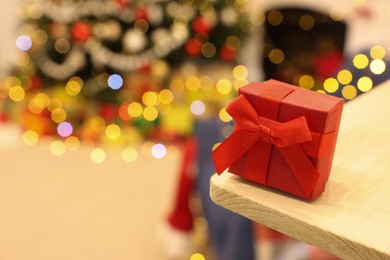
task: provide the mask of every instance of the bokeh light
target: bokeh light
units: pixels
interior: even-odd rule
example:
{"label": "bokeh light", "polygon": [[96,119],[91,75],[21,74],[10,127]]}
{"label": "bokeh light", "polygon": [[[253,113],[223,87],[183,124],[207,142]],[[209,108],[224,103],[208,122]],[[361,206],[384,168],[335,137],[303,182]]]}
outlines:
{"label": "bokeh light", "polygon": [[200,89],[201,87],[201,82],[199,78],[194,76],[191,76],[186,79],[185,85],[188,90],[194,92]]}
{"label": "bokeh light", "polygon": [[105,133],[108,138],[112,140],[119,138],[121,134],[121,128],[116,124],[111,124],[107,126],[105,130]]}
{"label": "bokeh light", "polygon": [[126,147],[122,152],[122,156],[123,160],[130,163],[135,161],[137,159],[138,155],[137,150],[135,148],[131,147]]}
{"label": "bokeh light", "polygon": [[386,65],[384,61],[380,59],[374,59],[370,64],[370,68],[371,72],[377,75],[382,74],[386,69]]}
{"label": "bokeh light", "polygon": [[384,48],[384,47],[377,45],[375,46],[373,46],[370,50],[370,56],[374,59],[383,59],[385,57],[386,53],[385,49]]}
{"label": "bokeh light", "polygon": [[192,102],[190,106],[190,109],[193,114],[198,116],[203,114],[205,112],[206,108],[205,104],[201,101],[200,100],[196,100]]}
{"label": "bokeh light", "polygon": [[22,51],[28,51],[32,46],[32,41],[30,37],[26,35],[21,35],[17,37],[16,44],[17,48]]}
{"label": "bokeh light", "polygon": [[143,94],[142,99],[143,103],[147,106],[155,106],[157,105],[159,100],[158,95],[156,92],[150,91],[148,91]]}
{"label": "bokeh light", "polygon": [[73,132],[73,126],[68,122],[63,122],[58,125],[57,130],[58,134],[62,137],[69,137]]}
{"label": "bokeh light", "polygon": [[299,19],[299,23],[300,27],[304,30],[309,30],[313,28],[315,23],[313,16],[309,15],[304,15]]}
{"label": "bokeh light", "polygon": [[22,137],[23,141],[25,144],[30,146],[34,145],[38,142],[39,138],[38,133],[32,130],[28,130],[26,131],[25,131]]}
{"label": "bokeh light", "polygon": [[275,64],[279,64],[283,62],[285,57],[284,52],[280,49],[273,49],[269,54],[269,58],[271,62]]}
{"label": "bokeh light", "polygon": [[355,87],[351,85],[346,85],[348,86],[344,86],[342,90],[342,95],[345,99],[349,100],[355,98],[357,94],[357,91]]}
{"label": "bokeh light", "polygon": [[121,76],[117,74],[113,74],[109,76],[107,81],[108,85],[111,89],[117,90],[121,88],[123,85],[123,80]]}
{"label": "bokeh light", "polygon": [[358,55],[354,56],[353,61],[354,66],[359,69],[363,69],[367,67],[369,63],[369,60],[367,56],[363,54],[356,54]]}
{"label": "bokeh light", "polygon": [[79,149],[80,145],[80,141],[77,137],[73,136],[70,136],[64,140],[66,141],[64,142],[67,149],[67,150],[71,151],[75,151]]}
{"label": "bokeh light", "polygon": [[104,150],[100,148],[96,148],[92,150],[90,154],[90,158],[93,162],[98,164],[104,162],[106,158],[106,154]]}
{"label": "bokeh light", "polygon": [[248,77],[248,73],[249,73],[247,68],[246,67],[242,65],[240,65],[236,66],[233,70],[233,75],[236,80],[243,80],[247,78]]}
{"label": "bokeh light", "polygon": [[267,19],[268,23],[274,26],[280,25],[283,21],[283,17],[282,13],[276,10],[273,10],[268,14]]}
{"label": "bokeh light", "polygon": [[157,108],[153,107],[146,107],[143,111],[143,115],[146,120],[148,121],[152,121],[156,120],[158,116],[158,112]]}
{"label": "bokeh light", "polygon": [[142,115],[143,111],[143,108],[141,104],[137,102],[134,102],[130,103],[127,110],[130,116],[136,118]]}
{"label": "bokeh light", "polygon": [[364,76],[359,79],[357,83],[358,89],[363,92],[366,92],[372,89],[373,85],[371,78]]}
{"label": "bokeh light", "polygon": [[162,144],[158,143],[153,145],[151,151],[152,156],[157,159],[161,159],[165,157],[167,152],[166,147]]}
{"label": "bokeh light", "polygon": [[65,145],[62,141],[57,140],[53,142],[52,142],[50,146],[50,150],[52,153],[53,154],[57,156],[60,156],[64,154],[66,150],[66,146]]}
{"label": "bokeh light", "polygon": [[225,79],[222,79],[218,81],[216,87],[218,92],[225,95],[230,93],[230,92],[232,89],[232,84],[229,80]]}
{"label": "bokeh light", "polygon": [[174,98],[174,96],[171,90],[167,89],[163,89],[165,90],[160,91],[158,95],[159,101],[160,102],[163,104],[167,105],[173,102]]}
{"label": "bokeh light", "polygon": [[325,80],[324,84],[324,88],[327,92],[332,93],[336,92],[338,90],[339,86],[339,85],[338,81],[334,78],[329,78]]}
{"label": "bokeh light", "polygon": [[25,96],[25,90],[20,86],[13,86],[15,87],[11,87],[8,94],[11,100],[15,102],[19,102],[23,100]]}
{"label": "bokeh light", "polygon": [[341,70],[337,75],[337,78],[340,83],[344,85],[345,85],[349,84],[352,80],[352,74],[349,70],[343,69],[345,70]]}
{"label": "bokeh light", "polygon": [[314,87],[314,82],[315,84],[313,77],[309,75],[304,75],[299,78],[299,85],[301,88],[310,89]]}
{"label": "bokeh light", "polygon": [[56,123],[60,123],[65,121],[67,117],[67,115],[64,109],[60,108],[57,108],[52,111],[51,116],[52,120]]}
{"label": "bokeh light", "polygon": [[232,119],[232,117],[227,113],[225,108],[222,108],[219,113],[219,117],[221,121],[226,122],[230,122]]}
{"label": "bokeh light", "polygon": [[73,77],[71,78],[70,78],[65,87],[65,92],[71,96],[75,96],[79,94],[83,86],[83,82],[81,78],[77,77]]}
{"label": "bokeh light", "polygon": [[205,257],[200,253],[196,253],[192,255],[191,256],[190,260],[205,260]]}

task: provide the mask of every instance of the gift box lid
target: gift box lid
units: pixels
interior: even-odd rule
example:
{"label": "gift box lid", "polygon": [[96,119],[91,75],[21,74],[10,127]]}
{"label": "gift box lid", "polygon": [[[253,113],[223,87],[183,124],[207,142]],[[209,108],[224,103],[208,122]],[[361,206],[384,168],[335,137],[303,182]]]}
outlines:
{"label": "gift box lid", "polygon": [[343,99],[309,90],[271,79],[267,81],[259,83],[251,83],[239,89],[239,93],[244,95],[256,110],[262,109],[261,104],[259,107],[258,104],[259,100],[265,92],[273,88],[284,88],[293,91],[282,100],[280,106],[277,120],[280,122],[286,122],[302,116],[305,116],[311,131],[322,134],[326,134],[337,130],[339,124],[340,116],[344,101]]}

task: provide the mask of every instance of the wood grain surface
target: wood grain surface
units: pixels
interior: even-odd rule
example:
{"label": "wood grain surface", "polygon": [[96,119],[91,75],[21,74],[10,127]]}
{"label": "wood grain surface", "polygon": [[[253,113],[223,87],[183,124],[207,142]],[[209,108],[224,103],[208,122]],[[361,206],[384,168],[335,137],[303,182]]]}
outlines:
{"label": "wood grain surface", "polygon": [[211,185],[210,196],[215,203],[262,224],[286,234],[299,240],[304,241],[346,259],[390,259],[390,85],[390,80],[345,105],[332,169],[325,192],[315,201],[309,202],[246,180],[226,172],[220,176],[214,175],[211,179]]}

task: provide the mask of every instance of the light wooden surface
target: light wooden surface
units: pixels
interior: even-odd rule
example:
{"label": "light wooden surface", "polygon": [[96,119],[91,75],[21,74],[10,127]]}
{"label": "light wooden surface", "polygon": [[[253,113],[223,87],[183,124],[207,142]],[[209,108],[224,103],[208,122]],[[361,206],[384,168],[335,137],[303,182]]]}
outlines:
{"label": "light wooden surface", "polygon": [[295,238],[316,246],[345,259],[390,259],[390,82],[388,81],[370,92],[347,104],[344,109],[332,171],[325,192],[315,202],[308,202],[242,179],[225,171],[221,176],[214,175],[211,180],[211,187],[210,194],[213,201],[222,206],[244,216]]}

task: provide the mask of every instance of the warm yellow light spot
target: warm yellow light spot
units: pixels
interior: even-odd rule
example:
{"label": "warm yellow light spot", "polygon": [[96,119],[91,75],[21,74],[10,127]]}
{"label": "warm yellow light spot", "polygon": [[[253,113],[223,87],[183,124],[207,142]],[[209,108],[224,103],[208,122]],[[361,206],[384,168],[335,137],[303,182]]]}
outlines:
{"label": "warm yellow light spot", "polygon": [[65,153],[66,149],[65,144],[61,141],[57,140],[57,141],[52,142],[50,146],[50,150],[54,155],[59,156],[63,155]]}
{"label": "warm yellow light spot", "polygon": [[44,93],[38,93],[35,97],[35,99],[39,100],[43,103],[44,107],[47,107],[49,103],[50,99],[48,95]]}
{"label": "warm yellow light spot", "polygon": [[9,88],[16,86],[21,86],[22,83],[20,79],[14,76],[10,76],[9,78],[8,76],[4,82],[7,89],[11,89]]}
{"label": "warm yellow light spot", "polygon": [[52,111],[51,116],[52,120],[57,123],[60,123],[65,121],[67,117],[67,115],[64,109],[60,108],[57,108]]}
{"label": "warm yellow light spot", "polygon": [[236,80],[242,80],[247,78],[248,76],[248,70],[245,66],[241,65],[236,66],[233,70],[233,75]]}
{"label": "warm yellow light spot", "polygon": [[31,99],[28,104],[28,109],[33,113],[34,113],[38,114],[42,112],[45,107],[45,106],[44,102],[40,99],[37,99],[36,97],[32,99]]}
{"label": "warm yellow light spot", "polygon": [[130,103],[127,110],[130,116],[135,118],[141,116],[143,111],[142,105],[141,104],[137,102],[132,102],[134,103]]}
{"label": "warm yellow light spot", "polygon": [[343,87],[342,91],[342,95],[345,99],[349,100],[355,98],[357,94],[357,91],[355,87],[351,85],[346,85],[348,86]]}
{"label": "warm yellow light spot", "polygon": [[251,12],[250,16],[250,20],[253,25],[258,26],[262,25],[263,24],[265,20],[265,16],[263,12],[261,11],[257,12]]}
{"label": "warm yellow light spot", "polygon": [[324,88],[327,92],[332,93],[336,92],[338,90],[339,86],[339,85],[338,81],[334,78],[329,78],[325,80],[324,84]]}
{"label": "warm yellow light spot", "polygon": [[104,150],[100,148],[96,148],[92,150],[90,154],[90,157],[93,162],[98,164],[104,162],[106,158],[106,154]]}
{"label": "warm yellow light spot", "polygon": [[213,57],[216,53],[216,48],[214,44],[210,43],[207,43],[203,44],[203,45],[201,49],[202,55],[207,58],[209,58]]}
{"label": "warm yellow light spot", "polygon": [[158,96],[159,100],[162,104],[169,104],[173,102],[174,96],[171,90],[165,89],[161,91],[160,91]]}
{"label": "warm yellow light spot", "polygon": [[367,67],[369,63],[369,60],[367,56],[363,54],[357,54],[353,59],[353,63],[355,67],[359,69],[363,69]]}
{"label": "warm yellow light spot", "polygon": [[115,139],[119,138],[121,134],[121,128],[116,124],[111,124],[107,126],[105,130],[105,133],[108,138],[112,140]]}
{"label": "warm yellow light spot", "polygon": [[81,78],[77,77],[72,77],[68,82],[65,87],[65,92],[71,96],[75,96],[79,94],[83,86],[83,82]]}
{"label": "warm yellow light spot", "polygon": [[62,108],[62,101],[60,99],[56,98],[51,98],[47,106],[48,110],[52,112],[53,111],[58,108]]}
{"label": "warm yellow light spot", "polygon": [[70,136],[65,139],[65,144],[66,148],[70,151],[74,151],[78,150],[80,146],[80,142],[78,138],[74,136]]}
{"label": "warm yellow light spot", "polygon": [[190,259],[191,260],[205,260],[205,258],[202,254],[198,253],[196,253],[192,255]]}
{"label": "warm yellow light spot", "polygon": [[386,65],[384,61],[380,59],[374,59],[370,64],[370,68],[371,72],[377,75],[382,74],[386,69]]}
{"label": "warm yellow light spot", "polygon": [[158,110],[154,107],[146,107],[143,112],[143,114],[144,118],[148,121],[154,121],[158,116]]}
{"label": "warm yellow light spot", "polygon": [[28,131],[24,132],[23,137],[22,136],[23,141],[26,145],[30,145],[30,146],[34,145],[38,142],[39,138],[38,134],[34,131],[30,130],[26,130]]}
{"label": "warm yellow light spot", "polygon": [[58,39],[55,43],[54,46],[57,52],[62,54],[66,54],[70,49],[70,44],[68,40],[63,38],[60,38],[62,39]]}
{"label": "warm yellow light spot", "polygon": [[135,21],[134,26],[135,31],[137,31],[139,33],[143,34],[147,32],[149,28],[149,25],[147,21],[142,19],[139,19]]}
{"label": "warm yellow light spot", "polygon": [[154,62],[151,69],[152,69],[152,74],[157,77],[161,78],[166,76],[169,72],[170,66],[169,68],[169,64],[165,61],[163,60],[159,60],[155,62]]}
{"label": "warm yellow light spot", "polygon": [[123,160],[125,160],[125,161],[130,163],[135,161],[137,158],[138,154],[136,150],[137,149],[135,149],[131,147],[128,147],[123,150],[122,155]]}
{"label": "warm yellow light spot", "polygon": [[14,102],[19,102],[23,100],[25,96],[25,91],[22,87],[18,86],[13,86],[15,87],[11,87],[8,94],[11,100],[16,101]]}
{"label": "warm yellow light spot", "polygon": [[247,79],[242,79],[244,80],[237,80],[234,82],[234,86],[236,90],[237,90],[242,87],[250,83],[249,82]]}
{"label": "warm yellow light spot", "polygon": [[330,16],[333,20],[338,21],[340,21],[344,19],[346,13],[345,10],[338,6],[333,7],[330,11]]}
{"label": "warm yellow light spot", "polygon": [[228,37],[227,38],[225,42],[226,47],[230,50],[234,51],[238,49],[239,48],[241,44],[241,40],[236,36],[234,35],[232,35]]}
{"label": "warm yellow light spot", "polygon": [[194,91],[192,92],[199,90],[201,86],[201,82],[199,78],[195,76],[191,76],[187,78],[185,83],[186,87],[189,91]]}
{"label": "warm yellow light spot", "polygon": [[30,56],[26,52],[22,52],[17,55],[19,55],[17,59],[14,61],[16,65],[23,67],[23,66],[27,66],[29,64],[30,60]]}
{"label": "warm yellow light spot", "polygon": [[222,79],[217,82],[217,86],[216,87],[218,92],[222,94],[226,94],[230,93],[230,92],[232,89],[232,84],[229,80],[225,79]]}
{"label": "warm yellow light spot", "polygon": [[372,47],[370,51],[370,56],[374,59],[383,59],[385,57],[386,53],[385,49],[381,46],[377,45],[373,47]]}
{"label": "warm yellow light spot", "polygon": [[342,84],[345,85],[349,84],[352,80],[352,73],[348,70],[342,70],[338,73],[337,77],[338,81]]}
{"label": "warm yellow light spot", "polygon": [[88,123],[89,127],[92,131],[99,132],[103,131],[105,128],[105,126],[106,124],[104,119],[100,117],[96,116],[90,119]]}
{"label": "warm yellow light spot", "polygon": [[283,16],[281,12],[274,10],[276,11],[272,11],[268,14],[267,19],[268,23],[269,23],[274,26],[280,25],[283,21]]}
{"label": "warm yellow light spot", "polygon": [[159,100],[158,98],[158,94],[156,92],[150,91],[148,91],[143,94],[142,99],[143,103],[147,106],[155,106],[157,105]]}
{"label": "warm yellow light spot", "polygon": [[303,15],[299,20],[299,24],[301,28],[305,30],[309,30],[312,29],[315,23],[315,22],[314,18],[310,15]]}
{"label": "warm yellow light spot", "polygon": [[179,93],[184,91],[186,87],[186,82],[183,80],[177,77],[173,79],[170,84],[170,89],[175,93]]}
{"label": "warm yellow light spot", "polygon": [[214,88],[214,81],[211,77],[207,76],[203,76],[200,78],[201,86],[202,90],[208,91]]}
{"label": "warm yellow light spot", "polygon": [[188,24],[188,18],[184,15],[178,14],[180,15],[176,15],[173,21],[173,24],[175,28],[180,30],[185,29],[187,28]]}
{"label": "warm yellow light spot", "polygon": [[326,94],[327,93],[323,90],[317,90],[315,91],[322,94]]}
{"label": "warm yellow light spot", "polygon": [[232,117],[227,113],[225,108],[222,108],[219,113],[219,117],[221,121],[226,122],[228,122],[232,120]]}
{"label": "warm yellow light spot", "polygon": [[280,49],[274,49],[270,51],[269,56],[270,61],[275,64],[279,64],[283,62],[285,57],[284,52]]}
{"label": "warm yellow light spot", "polygon": [[373,85],[371,78],[365,76],[363,77],[362,77],[358,80],[357,85],[358,89],[363,92],[366,92],[372,89]]}
{"label": "warm yellow light spot", "polygon": [[314,82],[315,84],[313,77],[312,77],[309,75],[304,75],[299,78],[299,85],[301,88],[310,89],[314,87]]}

